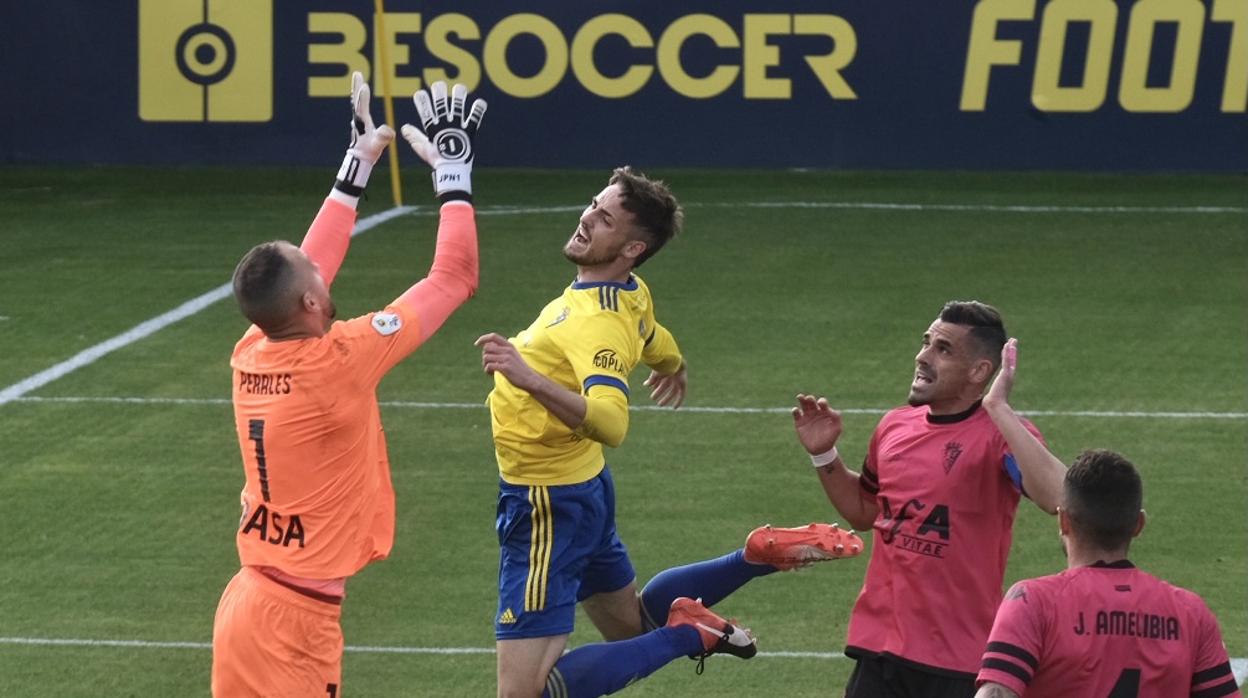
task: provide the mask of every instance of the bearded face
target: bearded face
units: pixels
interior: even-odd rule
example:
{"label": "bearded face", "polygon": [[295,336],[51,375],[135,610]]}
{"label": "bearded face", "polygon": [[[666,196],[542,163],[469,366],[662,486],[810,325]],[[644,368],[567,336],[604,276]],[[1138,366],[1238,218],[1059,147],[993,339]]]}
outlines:
{"label": "bearded face", "polygon": [[924,335],[922,345],[915,358],[915,370],[907,401],[911,406],[930,405],[936,408],[950,401],[955,402],[962,396],[970,382],[970,373],[975,358],[968,327],[937,320],[932,324]]}
{"label": "bearded face", "polygon": [[639,242],[634,238],[635,217],[622,206],[622,192],[617,185],[610,185],[593,198],[582,214],[577,226],[563,248],[563,253],[566,258],[581,267],[594,267],[608,265],[618,260],[630,244]]}

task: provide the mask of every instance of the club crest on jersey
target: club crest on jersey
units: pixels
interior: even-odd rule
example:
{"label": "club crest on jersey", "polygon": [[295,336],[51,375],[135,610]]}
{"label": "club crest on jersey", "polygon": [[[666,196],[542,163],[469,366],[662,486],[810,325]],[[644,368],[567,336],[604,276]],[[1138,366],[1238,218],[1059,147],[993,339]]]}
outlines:
{"label": "club crest on jersey", "polygon": [[403,322],[400,317],[394,313],[375,313],[371,322],[372,327],[382,336],[388,336],[393,334],[400,330]]}
{"label": "club crest on jersey", "polygon": [[946,474],[949,474],[958,459],[963,452],[963,447],[958,442],[948,442],[944,448],[944,454],[943,467]]}
{"label": "club crest on jersey", "polygon": [[622,375],[626,374],[624,363],[618,356],[615,350],[611,349],[602,349],[595,354],[593,360],[593,364],[596,368],[613,371]]}

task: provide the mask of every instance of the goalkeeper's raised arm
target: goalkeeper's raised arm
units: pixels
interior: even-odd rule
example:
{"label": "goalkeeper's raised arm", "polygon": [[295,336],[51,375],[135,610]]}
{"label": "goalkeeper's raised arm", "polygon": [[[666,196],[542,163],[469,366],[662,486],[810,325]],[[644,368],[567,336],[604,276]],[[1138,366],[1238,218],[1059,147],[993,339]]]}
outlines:
{"label": "goalkeeper's raised arm", "polygon": [[[411,287],[394,302],[408,308],[418,320],[419,345],[441,327],[450,314],[474,293],[478,284],[478,252],[472,196],[471,171],[475,156],[474,139],[488,104],[479,98],[466,110],[467,88],[457,84],[449,92],[445,82],[435,82],[426,90],[418,90],[413,97],[421,126],[404,125],[402,133],[418,156],[433,168],[435,194],[443,202],[433,265],[427,277]],[[396,134],[388,125],[375,126],[369,108],[372,93],[359,71],[352,75],[350,142],[331,191],[300,247],[318,269],[328,288],[345,258],[356,216],[355,211],[375,165]]]}
{"label": "goalkeeper's raised arm", "polygon": [[349,145],[331,191],[304,239],[300,248],[317,267],[327,287],[331,285],[346,254],[356,217],[356,208],[375,164],[385,149],[394,140],[395,132],[386,124],[375,128],[369,109],[371,93],[359,71],[352,74],[350,134]]}
{"label": "goalkeeper's raised arm", "polygon": [[419,128],[406,123],[400,130],[418,156],[432,167],[435,194],[442,203],[435,256],[429,275],[395,300],[414,311],[419,319],[421,342],[433,334],[455,309],[475,293],[478,283],[478,251],[472,193],[471,173],[475,154],[474,140],[487,106],[484,100],[478,99],[465,111],[468,93],[465,86],[456,83],[448,95],[446,83],[437,81],[426,90],[418,90],[413,98],[421,123]]}

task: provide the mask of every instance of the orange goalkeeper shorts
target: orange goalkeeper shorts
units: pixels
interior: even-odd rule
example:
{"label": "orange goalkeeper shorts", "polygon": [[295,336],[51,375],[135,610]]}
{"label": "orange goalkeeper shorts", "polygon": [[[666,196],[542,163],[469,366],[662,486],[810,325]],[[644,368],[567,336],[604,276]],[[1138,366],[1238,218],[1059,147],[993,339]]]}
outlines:
{"label": "orange goalkeeper shorts", "polygon": [[223,593],[215,615],[213,635],[212,695],[216,698],[336,698],[340,691],[343,639],[340,623],[340,605],[312,598],[285,586],[249,567],[243,567],[232,579]]}

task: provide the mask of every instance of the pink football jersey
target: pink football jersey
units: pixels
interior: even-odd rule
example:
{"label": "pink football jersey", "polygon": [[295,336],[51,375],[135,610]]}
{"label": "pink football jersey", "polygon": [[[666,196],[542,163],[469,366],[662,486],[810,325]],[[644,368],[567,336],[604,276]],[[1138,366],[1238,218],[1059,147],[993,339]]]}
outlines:
{"label": "pink football jersey", "polygon": [[[851,616],[846,653],[852,656],[889,655],[931,672],[973,679],[1001,596],[1003,579],[1022,480],[1005,440],[984,409],[977,407],[961,415],[931,416],[927,407],[905,407],[892,410],[883,418],[872,436],[860,481],[863,490],[875,496],[880,511],[874,523],[872,552],[863,586]],[[1040,437],[1029,422],[1026,427]]]}
{"label": "pink football jersey", "polygon": [[999,683],[1021,696],[1061,696],[1065,698],[1155,698],[1240,696],[1215,618],[1198,595],[1155,578],[1124,560],[1109,564],[1101,563],[1015,584],[997,613],[977,681]]}

